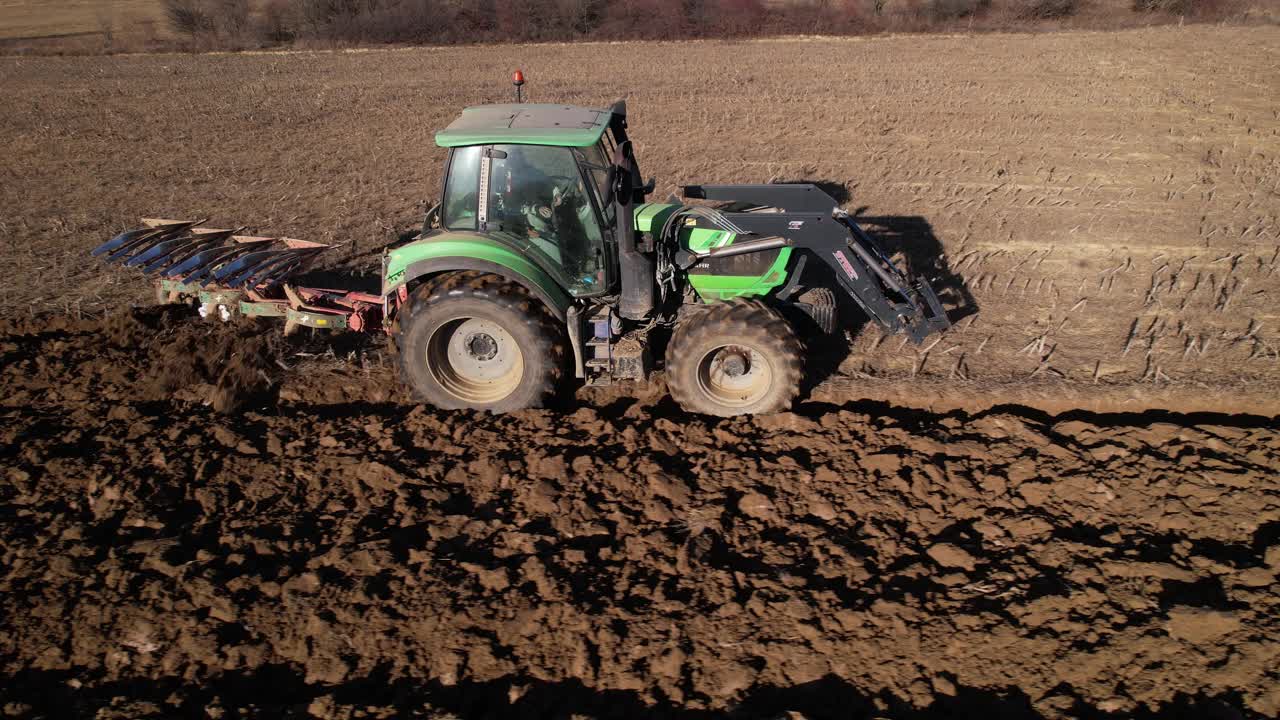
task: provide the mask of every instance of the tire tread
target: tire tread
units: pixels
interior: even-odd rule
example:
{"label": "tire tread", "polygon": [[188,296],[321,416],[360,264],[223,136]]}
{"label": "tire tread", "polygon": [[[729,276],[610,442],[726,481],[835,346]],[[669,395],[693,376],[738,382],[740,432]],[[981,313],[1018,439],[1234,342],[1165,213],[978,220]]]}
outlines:
{"label": "tire tread", "polygon": [[695,388],[695,381],[700,356],[683,350],[694,346],[712,336],[740,338],[743,343],[772,347],[781,367],[776,368],[777,380],[785,389],[772,405],[751,412],[775,412],[790,409],[799,391],[799,385],[803,375],[803,346],[790,325],[781,314],[760,300],[735,298],[691,315],[678,324],[672,336],[667,353],[667,383],[673,399],[687,410],[716,415],[736,414],[714,404]]}
{"label": "tire tread", "polygon": [[[566,351],[563,329],[540,300],[532,295],[524,286],[495,274],[469,270],[445,273],[426,280],[411,291],[403,316],[398,323],[399,364],[402,378],[418,397],[428,402],[433,400],[414,381],[409,361],[416,354],[405,348],[406,337],[415,321],[429,316],[432,306],[446,299],[467,298],[482,300],[509,311],[522,318],[542,347],[521,350],[547,355],[549,367],[534,394],[535,398],[528,407],[537,407],[553,394],[566,372]],[[513,406],[499,411],[521,409]]]}

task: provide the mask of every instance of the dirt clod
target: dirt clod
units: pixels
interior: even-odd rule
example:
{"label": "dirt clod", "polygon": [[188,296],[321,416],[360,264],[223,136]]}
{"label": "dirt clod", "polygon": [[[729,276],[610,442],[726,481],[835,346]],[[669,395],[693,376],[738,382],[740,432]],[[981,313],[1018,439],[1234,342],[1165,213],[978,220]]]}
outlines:
{"label": "dirt clod", "polygon": [[971,571],[975,568],[976,562],[975,558],[966,551],[951,544],[941,543],[928,548],[927,554],[936,562],[943,567],[958,568]]}
{"label": "dirt clod", "polygon": [[1169,611],[1168,630],[1172,637],[1198,644],[1214,641],[1240,628],[1241,622],[1235,613],[1216,611],[1191,607],[1179,607]]}

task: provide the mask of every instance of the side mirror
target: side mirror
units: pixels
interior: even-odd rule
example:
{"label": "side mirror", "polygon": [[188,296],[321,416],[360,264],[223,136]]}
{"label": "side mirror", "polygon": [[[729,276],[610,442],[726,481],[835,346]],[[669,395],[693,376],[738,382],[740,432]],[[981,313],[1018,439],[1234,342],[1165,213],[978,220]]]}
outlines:
{"label": "side mirror", "polygon": [[644,186],[640,189],[642,194],[646,196],[653,192],[656,186],[656,177],[650,177]]}

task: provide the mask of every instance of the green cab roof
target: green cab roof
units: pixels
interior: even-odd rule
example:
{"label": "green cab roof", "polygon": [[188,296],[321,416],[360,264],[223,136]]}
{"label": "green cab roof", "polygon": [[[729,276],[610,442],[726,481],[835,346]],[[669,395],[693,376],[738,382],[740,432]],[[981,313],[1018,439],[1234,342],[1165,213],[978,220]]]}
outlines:
{"label": "green cab roof", "polygon": [[553,104],[498,104],[465,108],[459,117],[443,130],[436,133],[436,144],[441,147],[499,144],[530,144],[581,147],[595,144],[608,126],[612,111]]}

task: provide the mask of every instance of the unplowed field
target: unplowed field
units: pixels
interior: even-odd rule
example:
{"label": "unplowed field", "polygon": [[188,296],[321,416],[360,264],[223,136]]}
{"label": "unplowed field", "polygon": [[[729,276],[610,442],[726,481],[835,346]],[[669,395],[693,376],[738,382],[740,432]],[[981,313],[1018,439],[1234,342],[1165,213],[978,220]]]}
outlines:
{"label": "unplowed field", "polygon": [[[0,59],[0,236],[0,711],[38,717],[722,717],[1277,715],[1280,711],[1277,574],[1280,570],[1280,340],[1276,318],[1280,154],[1280,29],[1171,28],[1137,32],[733,43],[623,44],[325,53]],[[813,364],[826,378],[792,414],[723,421],[681,414],[654,386],[561,398],[557,407],[500,417],[439,411],[412,403],[396,385],[389,348],[340,337],[279,337],[269,326],[195,324],[183,308],[144,308],[151,290],[129,271],[93,265],[87,249],[143,216],[210,217],[212,223],[344,244],[328,261],[349,273],[376,272],[379,247],[414,225],[438,188],[441,156],[431,137],[462,105],[506,99],[506,73],[522,65],[534,99],[600,106],[625,95],[643,169],[657,176],[659,199],[686,182],[824,181],[943,291],[960,319],[954,330],[920,348],[855,327],[850,350],[824,348]]]}

